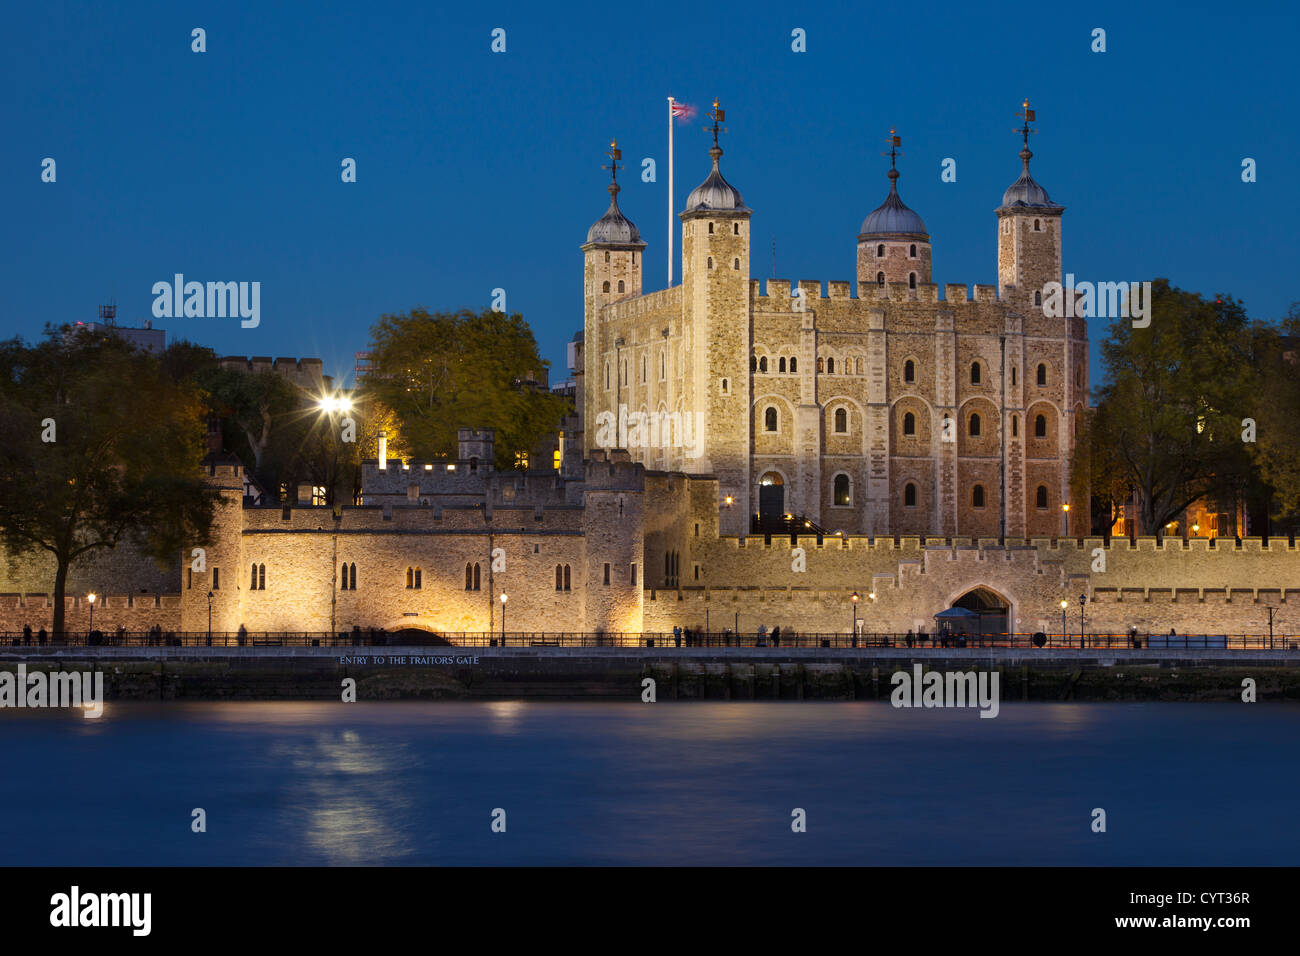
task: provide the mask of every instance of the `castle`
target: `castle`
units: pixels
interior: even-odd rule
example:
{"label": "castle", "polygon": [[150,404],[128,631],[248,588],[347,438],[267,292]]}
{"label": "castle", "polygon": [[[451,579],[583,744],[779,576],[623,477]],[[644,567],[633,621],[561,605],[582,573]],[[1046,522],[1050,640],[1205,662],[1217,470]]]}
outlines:
{"label": "castle", "polygon": [[[627,637],[685,627],[753,632],[759,625],[803,632],[933,630],[935,613],[957,606],[980,612],[988,630],[1111,633],[1125,630],[1235,635],[1300,632],[1300,549],[1288,539],[1088,539],[1084,507],[1065,511],[1075,422],[1087,396],[1087,338],[1083,320],[1044,317],[1039,294],[1061,271],[1061,207],[1029,175],[1027,107],[1022,173],[998,206],[998,286],[947,286],[942,301],[930,279],[930,238],[920,217],[902,203],[892,160],[888,198],[865,220],[858,242],[858,296],[847,284],[769,282],[764,296],[748,277],[750,210],[721,173],[716,111],[712,170],[683,210],[682,285],[642,294],[643,241],[618,206],[615,178],[609,208],[584,243],[585,329],[571,350],[577,408],[555,457],[527,470],[496,471],[492,430],[462,428],[456,460],[390,461],[382,438],[377,459],[364,462],[361,505],[326,507],[304,485],[296,503],[260,504],[238,462],[210,456],[206,474],[221,495],[211,540],[161,571],[132,548],[96,553],[70,571],[66,601],[69,629],[88,628],[92,590],[103,597],[93,610],[100,629],[339,632],[370,628],[465,632],[600,632]],[[0,632],[50,626],[52,564],[36,553],[0,563]],[[319,361],[225,359],[225,367],[268,368],[316,384]],[[767,512],[807,515],[807,533],[751,534],[751,517]]]}
{"label": "castle", "polygon": [[615,164],[608,211],[589,229],[584,251],[584,417],[587,448],[624,448],[647,468],[716,475],[723,533],[741,535],[751,531],[751,516],[802,515],[828,530],[871,535],[913,534],[1016,536],[1087,533],[1087,507],[1069,513],[1069,469],[1079,417],[1088,396],[1088,340],[1085,320],[1045,316],[1042,287],[1062,277],[1062,207],[1030,175],[1029,112],[1026,102],[1021,174],[1002,196],[997,217],[997,285],[945,286],[942,300],[931,277],[932,242],[922,219],[899,196],[894,135],[886,200],[866,217],[857,240],[857,296],[846,282],[788,281],[750,279],[751,210],[721,172],[717,104],[713,116],[712,169],[681,211],[681,285],[643,294],[644,240],[619,207]]}

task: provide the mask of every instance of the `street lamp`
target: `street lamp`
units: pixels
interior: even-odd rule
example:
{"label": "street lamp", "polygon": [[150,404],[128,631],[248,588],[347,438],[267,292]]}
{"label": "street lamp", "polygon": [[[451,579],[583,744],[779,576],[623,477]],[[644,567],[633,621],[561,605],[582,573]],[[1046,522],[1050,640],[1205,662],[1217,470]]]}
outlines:
{"label": "street lamp", "polygon": [[208,621],[207,636],[209,644],[211,640],[212,626],[212,605],[213,593],[210,589],[207,593],[208,607]]}
{"label": "street lamp", "polygon": [[1069,532],[1068,525],[1068,515],[1070,508],[1069,502],[1062,504],[1062,511],[1063,517],[1062,532],[1063,536],[1068,536]]}
{"label": "street lamp", "polygon": [[856,646],[856,614],[857,606],[860,596],[858,592],[854,591],[851,596],[852,608],[852,624],[851,635]]}
{"label": "street lamp", "polygon": [[508,595],[503,592],[500,597],[502,608],[502,619],[501,642],[501,646],[504,647],[506,643],[506,606]]}
{"label": "street lamp", "polygon": [[94,607],[97,597],[95,593],[92,592],[87,595],[87,599],[89,603],[89,612],[90,616],[89,631],[93,634],[93,615]]}
{"label": "street lamp", "polygon": [[1087,601],[1086,594],[1081,594],[1079,597],[1081,623],[1080,644],[1080,650],[1084,649],[1084,633],[1085,629],[1084,614],[1084,607]]}
{"label": "street lamp", "polygon": [[1059,603],[1062,615],[1062,631],[1063,643],[1066,636],[1067,625],[1066,618],[1066,614],[1068,607],[1068,600],[1062,598]]}

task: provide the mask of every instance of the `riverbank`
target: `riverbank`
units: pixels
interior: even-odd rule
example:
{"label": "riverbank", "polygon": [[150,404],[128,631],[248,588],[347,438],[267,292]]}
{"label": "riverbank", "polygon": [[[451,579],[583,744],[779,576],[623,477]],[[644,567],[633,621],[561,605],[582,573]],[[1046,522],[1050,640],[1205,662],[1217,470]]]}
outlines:
{"label": "riverbank", "polygon": [[28,671],[102,670],[108,700],[340,700],[345,679],[355,680],[357,700],[410,699],[641,699],[647,678],[652,679],[657,700],[852,700],[889,698],[891,674],[921,665],[927,671],[998,671],[1002,701],[1240,701],[1245,679],[1254,680],[1257,700],[1300,700],[1300,652],[1259,652],[1118,650],[721,648],[661,649],[591,648],[384,648],[377,655],[368,648],[256,647],[232,648],[4,648],[0,669],[12,671],[22,662]]}

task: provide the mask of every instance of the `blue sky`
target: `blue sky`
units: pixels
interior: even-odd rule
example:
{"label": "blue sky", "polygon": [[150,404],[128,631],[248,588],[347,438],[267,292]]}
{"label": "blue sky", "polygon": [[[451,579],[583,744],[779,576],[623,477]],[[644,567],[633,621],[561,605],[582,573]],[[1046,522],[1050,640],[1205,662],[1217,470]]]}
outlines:
{"label": "blue sky", "polygon": [[[769,277],[773,238],[779,278],[853,279],[858,225],[886,196],[884,140],[893,124],[905,139],[900,192],[932,233],[935,282],[995,283],[995,205],[1019,171],[1016,109],[1026,95],[1039,114],[1033,172],[1065,212],[1064,265],[1081,280],[1133,280],[1165,275],[1184,288],[1238,295],[1254,317],[1279,317],[1300,294],[1293,237],[1300,214],[1295,56],[1298,18],[1290,4],[792,4],[472,4],[444,12],[427,4],[73,3],[11,5],[0,45],[5,127],[0,189],[6,223],[0,243],[0,275],[7,298],[0,336],[37,337],[45,323],[94,319],[98,305],[115,295],[123,325],[151,316],[153,284],[181,271],[191,280],[261,281],[261,326],[245,330],[233,319],[168,319],[155,324],[225,354],[321,357],[332,374],[348,373],[374,319],[388,311],[486,306],[498,286],[532,325],[556,381],[564,377],[564,345],[582,324],[580,243],[607,205],[603,149],[617,136],[628,168],[620,204],[647,240],[646,290],[666,284],[666,95],[701,106],[702,112],[677,134],[677,206],[709,170],[703,110],[715,95],[727,111],[723,169],[754,210],[752,274]],[[658,182],[640,182],[641,158],[657,159]],[[357,183],[340,182],[342,158],[357,159]],[[944,157],[957,159],[957,183],[939,181]],[[192,28],[206,29],[207,53],[190,52]],[[1242,158],[1257,160],[1258,182],[1241,182]],[[1093,28],[1107,30],[1107,53],[1090,52]],[[57,183],[40,182],[43,158],[57,160]],[[506,29],[506,53],[490,52],[493,28]],[[791,52],[792,29],[806,30],[807,53]]]}

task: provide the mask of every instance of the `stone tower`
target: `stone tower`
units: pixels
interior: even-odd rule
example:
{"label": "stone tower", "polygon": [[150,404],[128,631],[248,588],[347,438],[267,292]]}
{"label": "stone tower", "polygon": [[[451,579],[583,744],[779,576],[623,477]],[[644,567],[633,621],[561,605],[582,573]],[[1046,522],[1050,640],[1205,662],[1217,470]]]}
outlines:
{"label": "stone tower", "polygon": [[896,168],[897,147],[901,144],[901,138],[891,128],[891,167],[889,171],[890,190],[885,202],[864,219],[858,240],[857,266],[858,298],[867,298],[874,294],[884,295],[889,282],[906,282],[911,291],[931,281],[931,250],[930,237],[920,216],[905,205],[898,194],[897,183],[900,174]]}
{"label": "stone tower", "polygon": [[1062,215],[1065,207],[1052,202],[1046,190],[1031,177],[1029,166],[1033,153],[1027,147],[1035,112],[1030,109],[1026,98],[1022,111],[1024,147],[1019,154],[1023,164],[1021,176],[1006,191],[996,214],[998,218],[998,275],[999,297],[1025,315],[1041,315],[1043,287],[1048,282],[1060,282],[1062,273],[1061,242]]}
{"label": "stone tower", "polygon": [[[614,346],[600,320],[601,310],[609,303],[641,295],[643,255],[646,246],[636,226],[621,213],[617,199],[620,189],[616,180],[621,154],[615,141],[611,141],[609,150],[611,178],[609,210],[589,228],[586,242],[581,246],[584,256],[584,365],[583,422],[596,422],[595,400],[604,384],[605,369],[601,356]],[[596,434],[588,423],[589,441]],[[611,371],[618,376],[618,368]]]}
{"label": "stone tower", "polygon": [[745,207],[742,195],[720,173],[718,135],[724,115],[716,100],[712,111],[714,143],[709,152],[713,168],[704,182],[690,193],[682,214],[682,301],[685,357],[684,408],[702,421],[702,454],[687,467],[692,471],[717,475],[722,534],[748,534],[751,509],[750,455],[751,451],[751,401],[749,375],[751,344],[749,262],[751,210]]}

